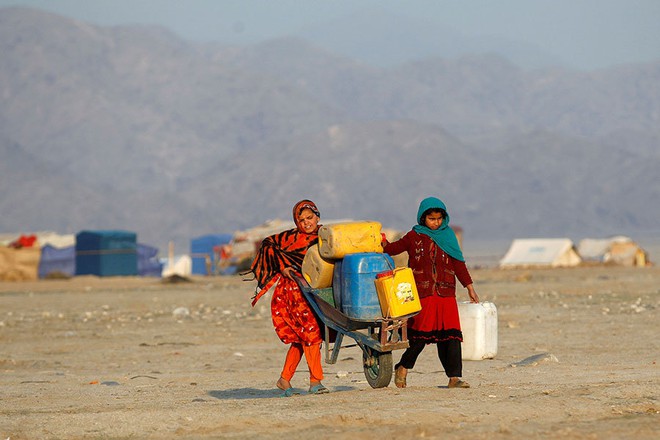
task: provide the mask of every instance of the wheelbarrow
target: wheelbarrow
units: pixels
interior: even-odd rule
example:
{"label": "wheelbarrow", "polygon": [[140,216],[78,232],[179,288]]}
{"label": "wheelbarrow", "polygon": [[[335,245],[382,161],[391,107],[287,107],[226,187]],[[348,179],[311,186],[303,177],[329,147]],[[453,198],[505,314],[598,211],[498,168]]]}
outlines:
{"label": "wheelbarrow", "polygon": [[363,350],[363,370],[368,383],[373,388],[387,387],[391,381],[393,370],[392,351],[409,347],[407,336],[407,319],[415,314],[397,318],[380,317],[372,321],[355,320],[349,317],[336,308],[332,303],[332,288],[316,289],[311,287],[305,278],[295,275],[295,280],[315,313],[325,327],[324,334],[325,362],[329,364],[335,364],[341,349],[344,335],[352,338],[357,344],[344,346],[343,348],[358,346]]}

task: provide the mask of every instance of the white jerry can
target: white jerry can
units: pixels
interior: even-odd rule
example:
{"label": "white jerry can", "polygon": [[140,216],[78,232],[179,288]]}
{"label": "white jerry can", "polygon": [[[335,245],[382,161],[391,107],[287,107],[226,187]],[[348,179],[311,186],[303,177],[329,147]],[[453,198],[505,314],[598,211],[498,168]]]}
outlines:
{"label": "white jerry can", "polygon": [[467,302],[458,302],[458,307],[461,329],[463,334],[462,351],[462,360],[476,360],[491,359],[495,357],[497,353],[498,337],[498,331],[497,310],[495,305],[490,302],[473,303]]}

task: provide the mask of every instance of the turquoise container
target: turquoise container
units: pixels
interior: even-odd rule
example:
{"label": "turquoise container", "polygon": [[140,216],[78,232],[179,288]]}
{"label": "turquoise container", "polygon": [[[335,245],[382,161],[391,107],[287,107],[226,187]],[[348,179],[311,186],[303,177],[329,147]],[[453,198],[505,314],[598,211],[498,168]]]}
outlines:
{"label": "turquoise container", "polygon": [[96,230],[92,231],[82,231],[76,234],[75,255],[75,275],[116,276],[133,276],[138,275],[137,236],[135,232],[116,230]]}
{"label": "turquoise container", "polygon": [[333,288],[336,288],[338,282],[341,309],[344,314],[353,320],[362,321],[373,321],[383,316],[374,281],[377,274],[394,268],[394,262],[389,255],[381,253],[356,253],[347,255],[342,259],[339,271],[335,265],[335,273],[339,272],[339,276],[335,277],[333,281]]}

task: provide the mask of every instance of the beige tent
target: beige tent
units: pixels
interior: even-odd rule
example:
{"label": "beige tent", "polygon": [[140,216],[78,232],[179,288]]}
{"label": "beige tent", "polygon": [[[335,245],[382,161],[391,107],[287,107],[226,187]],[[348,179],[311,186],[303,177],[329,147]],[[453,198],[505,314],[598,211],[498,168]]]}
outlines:
{"label": "beige tent", "polygon": [[40,248],[36,247],[28,247],[18,249],[0,246],[0,281],[17,281],[38,280],[38,271],[41,252]]}
{"label": "beige tent", "polygon": [[630,238],[625,236],[616,236],[611,238],[601,239],[585,239],[581,240],[578,246],[578,251],[583,260],[587,261],[628,266],[646,266],[648,263],[648,255],[641,247]]}
{"label": "beige tent", "polygon": [[[48,231],[41,232],[19,233],[8,233],[0,234],[0,281],[12,281],[35,280],[39,278],[39,268],[41,257],[42,248],[47,245],[60,249],[73,246],[75,245],[75,236],[71,234],[63,235]],[[15,242],[24,237],[33,237],[37,239],[30,247],[18,247],[14,246]]]}
{"label": "beige tent", "polygon": [[554,238],[552,239],[515,239],[507,252],[500,262],[500,268],[525,267],[569,267],[579,265],[581,260],[571,240],[567,238]]}

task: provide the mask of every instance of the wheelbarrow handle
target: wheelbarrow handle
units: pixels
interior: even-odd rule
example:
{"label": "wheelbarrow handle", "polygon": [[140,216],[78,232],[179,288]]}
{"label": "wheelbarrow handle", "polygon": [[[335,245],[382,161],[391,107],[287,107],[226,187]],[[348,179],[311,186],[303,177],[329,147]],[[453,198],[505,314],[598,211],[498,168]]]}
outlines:
{"label": "wheelbarrow handle", "polygon": [[311,290],[311,287],[308,282],[305,278],[299,275],[294,273],[293,275],[294,281],[296,281],[300,288],[302,289]]}

